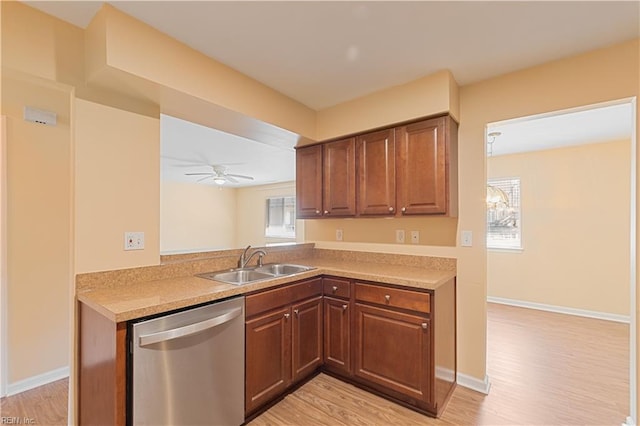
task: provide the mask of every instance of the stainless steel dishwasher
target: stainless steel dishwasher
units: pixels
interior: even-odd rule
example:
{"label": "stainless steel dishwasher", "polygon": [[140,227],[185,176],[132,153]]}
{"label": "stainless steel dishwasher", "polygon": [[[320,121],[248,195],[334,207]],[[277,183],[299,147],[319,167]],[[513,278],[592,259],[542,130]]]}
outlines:
{"label": "stainless steel dishwasher", "polygon": [[136,323],[132,327],[132,379],[131,422],[135,425],[215,425],[236,426],[244,423],[244,297],[240,297]]}

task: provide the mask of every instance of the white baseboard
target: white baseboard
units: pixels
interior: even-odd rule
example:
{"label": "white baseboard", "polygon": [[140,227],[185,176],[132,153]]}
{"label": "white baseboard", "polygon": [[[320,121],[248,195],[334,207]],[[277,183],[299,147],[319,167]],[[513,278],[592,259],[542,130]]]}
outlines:
{"label": "white baseboard", "polygon": [[466,375],[462,373],[458,372],[457,375],[457,384],[475,391],[485,394],[489,394],[490,389],[491,385],[488,376],[485,375],[484,381],[471,376]]}
{"label": "white baseboard", "polygon": [[38,387],[69,376],[69,367],[67,366],[38,375],[27,378],[14,383],[8,384],[7,389],[7,396],[13,395]]}
{"label": "white baseboard", "polygon": [[504,298],[488,296],[486,301],[493,303],[508,305],[527,308],[558,313],[605,320],[629,324],[631,320],[629,316],[596,311],[592,311],[566,307],[538,303]]}

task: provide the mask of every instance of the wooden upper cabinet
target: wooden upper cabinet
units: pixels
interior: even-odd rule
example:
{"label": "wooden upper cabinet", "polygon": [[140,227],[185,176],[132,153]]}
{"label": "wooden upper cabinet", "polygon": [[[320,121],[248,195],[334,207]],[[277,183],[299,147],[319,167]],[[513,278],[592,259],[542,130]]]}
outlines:
{"label": "wooden upper cabinet", "polygon": [[344,140],[336,141],[324,144],[323,202],[323,215],[327,217],[342,216],[354,216],[356,212],[355,196],[356,192],[355,173],[355,138],[350,138]]}
{"label": "wooden upper cabinet", "polygon": [[457,216],[457,125],[451,118],[447,116],[427,120],[395,128],[398,189],[397,198],[399,215],[441,214]]}
{"label": "wooden upper cabinet", "polygon": [[308,147],[301,147],[296,150],[296,195],[297,217],[301,219],[308,218],[316,218],[322,216],[323,169],[323,145],[315,145]]}
{"label": "wooden upper cabinet", "polygon": [[396,194],[395,139],[394,129],[388,129],[358,136],[356,140],[358,185],[357,190],[357,209],[359,215],[394,215],[396,211]]}
{"label": "wooden upper cabinet", "polygon": [[457,124],[450,116],[444,116],[359,135],[346,139],[298,148],[296,156],[297,217],[303,219],[329,217],[426,215],[432,214],[457,216]]}

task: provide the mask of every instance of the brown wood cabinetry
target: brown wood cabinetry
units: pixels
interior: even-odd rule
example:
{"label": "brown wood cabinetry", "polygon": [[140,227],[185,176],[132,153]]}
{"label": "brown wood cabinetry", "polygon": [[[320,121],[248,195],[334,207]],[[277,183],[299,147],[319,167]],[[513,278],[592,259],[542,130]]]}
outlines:
{"label": "brown wood cabinetry", "polygon": [[356,215],[355,148],[355,138],[350,138],[324,144],[298,148],[296,152],[296,182],[297,218],[342,217]]}
{"label": "brown wood cabinetry", "polygon": [[396,143],[396,159],[398,188],[397,195],[397,204],[401,215],[436,214],[448,214],[452,216],[457,216],[457,124],[449,117],[440,117],[399,127],[395,129]]}
{"label": "brown wood cabinetry", "polygon": [[376,307],[356,302],[355,309],[355,364],[354,375],[372,384],[381,385],[383,392],[389,392],[400,398],[408,397],[408,402],[418,401],[423,405],[431,403],[430,386],[430,334],[429,319],[423,315],[402,313],[393,309]]}
{"label": "brown wood cabinetry", "polygon": [[126,371],[127,341],[127,328],[125,322],[115,323],[85,304],[78,302],[79,322],[79,351],[78,370],[79,374],[78,391],[78,424],[83,425],[101,424],[118,425],[124,426],[126,422]]}
{"label": "brown wood cabinetry", "polygon": [[455,281],[451,280],[434,291],[424,292],[371,283],[354,282],[354,326],[353,330],[354,362],[353,375],[355,381],[407,405],[437,416],[441,413],[455,385],[456,379],[455,334]]}
{"label": "brown wood cabinetry", "polygon": [[359,135],[346,139],[297,149],[297,190],[298,218],[308,218],[359,216],[369,216],[440,215],[457,216],[457,124],[450,116],[441,116]]}
{"label": "brown wood cabinetry", "polygon": [[343,140],[328,143],[323,146],[324,151],[323,184],[323,216],[327,217],[352,216],[356,214],[356,184],[355,180],[356,176],[355,171],[355,138],[351,138]]}
{"label": "brown wood cabinetry", "polygon": [[245,336],[246,347],[252,349],[246,351],[246,366],[245,411],[249,412],[283,393],[291,382],[292,371],[290,366],[291,352],[291,331],[290,308],[286,307],[255,316],[246,321]]}
{"label": "brown wood cabinetry", "polygon": [[296,149],[296,199],[297,217],[301,219],[321,217],[323,208],[322,201],[322,193],[323,159],[322,155],[323,151],[323,145],[316,145],[308,147]]}
{"label": "brown wood cabinetry", "polygon": [[396,211],[396,195],[395,136],[394,129],[389,129],[358,136],[356,140],[357,157],[357,175],[358,179],[357,194],[357,206],[359,215],[394,215]]}
{"label": "brown wood cabinetry", "polygon": [[352,311],[350,297],[351,291],[351,284],[350,280],[332,277],[323,277],[324,297],[324,367],[325,369],[338,374],[347,376],[351,375],[351,339]]}
{"label": "brown wood cabinetry", "polygon": [[292,306],[293,319],[292,330],[292,347],[293,381],[295,382],[311,374],[322,364],[323,326],[322,297],[319,296],[315,298]]}
{"label": "brown wood cabinetry", "polygon": [[246,343],[245,352],[245,413],[249,414],[281,395],[294,383],[311,374],[322,365],[322,278],[316,278],[250,295],[245,298],[246,321],[245,332]]}

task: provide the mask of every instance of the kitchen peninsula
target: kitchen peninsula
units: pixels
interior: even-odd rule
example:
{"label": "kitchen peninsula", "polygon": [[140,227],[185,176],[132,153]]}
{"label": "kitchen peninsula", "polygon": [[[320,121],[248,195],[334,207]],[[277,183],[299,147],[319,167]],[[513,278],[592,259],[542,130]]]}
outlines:
{"label": "kitchen peninsula", "polygon": [[[131,383],[126,380],[130,365],[128,323],[236,297],[245,298],[245,419],[252,418],[302,383],[322,371],[431,416],[440,416],[456,383],[456,316],[455,259],[418,256],[317,249],[310,243],[291,247],[268,247],[265,261],[271,263],[292,263],[310,266],[315,269],[284,277],[279,277],[238,286],[201,278],[197,274],[234,267],[241,250],[167,256],[159,266],[84,274],[76,277],[79,318],[79,424],[99,423],[126,424],[129,420]],[[269,328],[254,326],[263,323],[267,317],[275,333],[264,338],[260,333],[270,333]],[[277,374],[262,374],[263,369]]]}

